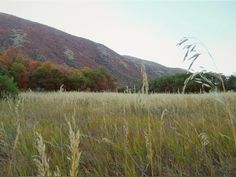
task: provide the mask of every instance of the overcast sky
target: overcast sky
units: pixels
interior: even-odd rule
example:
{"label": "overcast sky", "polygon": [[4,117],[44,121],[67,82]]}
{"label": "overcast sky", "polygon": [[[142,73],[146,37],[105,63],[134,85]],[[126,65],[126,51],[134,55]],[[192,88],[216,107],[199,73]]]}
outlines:
{"label": "overcast sky", "polygon": [[[129,0],[103,1],[97,0],[88,0],[84,1],[78,0],[0,0],[0,11],[51,26],[71,34],[89,39],[103,44],[123,55],[129,55],[157,62],[170,67],[186,67],[188,64],[181,62],[184,54],[181,48],[176,47],[176,43],[184,36],[189,36],[197,38],[205,44],[213,56],[219,72],[223,72],[229,74],[236,72],[235,52],[236,50],[236,1],[155,1],[145,0],[141,1]],[[207,69],[214,70],[214,65],[207,55],[203,55],[195,67],[203,66]]]}

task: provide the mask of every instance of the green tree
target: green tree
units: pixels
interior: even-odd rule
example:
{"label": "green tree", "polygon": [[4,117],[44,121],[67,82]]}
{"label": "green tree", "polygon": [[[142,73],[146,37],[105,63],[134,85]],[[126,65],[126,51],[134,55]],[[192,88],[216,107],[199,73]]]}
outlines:
{"label": "green tree", "polygon": [[236,91],[236,76],[232,75],[225,81],[226,85],[225,83],[226,87],[226,89],[232,91]]}
{"label": "green tree", "polygon": [[86,88],[85,82],[85,78],[80,74],[75,74],[73,75],[68,77],[65,82],[65,89],[68,91],[84,91]]}
{"label": "green tree", "polygon": [[5,75],[9,76],[10,74],[7,68],[0,64],[0,75]]}
{"label": "green tree", "polygon": [[86,90],[91,91],[114,91],[116,88],[116,81],[111,75],[108,71],[103,68],[98,68],[94,69],[88,68],[83,68],[85,69],[81,69],[81,73],[84,79],[84,83]]}
{"label": "green tree", "polygon": [[39,90],[44,91],[42,90],[51,91],[55,91],[60,89],[60,86],[64,84],[65,78],[64,74],[52,65],[48,63],[44,63],[44,64],[33,71],[29,79],[29,87],[34,90]]}
{"label": "green tree", "polygon": [[14,97],[14,98],[18,95],[19,91],[17,87],[12,78],[9,77],[5,75],[0,75],[0,98],[3,98]]}
{"label": "green tree", "polygon": [[[191,73],[187,74],[188,73],[182,73],[180,74],[173,75],[167,76],[162,76],[150,81],[149,83],[150,87],[150,92],[169,93],[175,93],[182,92],[184,85],[185,80],[191,75]],[[192,80],[187,84],[187,86],[185,92],[188,93],[197,93],[201,91],[209,92],[209,88],[202,86],[203,85]]]}
{"label": "green tree", "polygon": [[10,71],[9,71],[11,75],[11,77],[12,75],[14,79],[17,84],[19,85],[22,73],[23,74],[26,70],[26,66],[25,68],[24,64],[16,62],[14,62],[10,67]]}

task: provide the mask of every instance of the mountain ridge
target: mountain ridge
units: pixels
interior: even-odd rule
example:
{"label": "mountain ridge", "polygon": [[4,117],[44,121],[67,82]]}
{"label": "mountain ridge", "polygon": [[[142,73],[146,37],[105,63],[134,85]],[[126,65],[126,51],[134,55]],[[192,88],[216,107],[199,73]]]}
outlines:
{"label": "mountain ridge", "polygon": [[145,64],[147,73],[150,80],[151,79],[163,75],[168,75],[183,72],[183,69],[166,67],[157,63],[125,55],[121,55],[104,45],[85,38],[80,37],[70,34],[49,26],[34,22],[21,18],[3,13],[0,13],[0,52],[10,47],[14,47],[22,51],[26,55],[36,60],[41,61],[49,60],[55,63],[77,68],[84,67],[89,67],[93,68],[100,67],[104,67],[117,79],[120,86],[129,85],[127,86],[137,85],[140,81],[141,76],[140,71],[140,67],[143,62]]}

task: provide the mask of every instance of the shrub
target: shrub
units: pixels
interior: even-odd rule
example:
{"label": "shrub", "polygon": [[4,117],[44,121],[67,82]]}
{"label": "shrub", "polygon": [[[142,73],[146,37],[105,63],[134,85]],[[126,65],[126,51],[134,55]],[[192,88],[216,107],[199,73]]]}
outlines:
{"label": "shrub", "polygon": [[16,85],[16,83],[14,83],[13,79],[5,75],[0,75],[0,99],[5,98],[11,97],[15,98],[18,95],[19,91]]}
{"label": "shrub", "polygon": [[60,89],[60,86],[64,84],[65,77],[62,72],[59,71],[53,64],[49,63],[43,63],[42,65],[33,71],[29,79],[29,85],[30,89],[37,90],[55,91]]}

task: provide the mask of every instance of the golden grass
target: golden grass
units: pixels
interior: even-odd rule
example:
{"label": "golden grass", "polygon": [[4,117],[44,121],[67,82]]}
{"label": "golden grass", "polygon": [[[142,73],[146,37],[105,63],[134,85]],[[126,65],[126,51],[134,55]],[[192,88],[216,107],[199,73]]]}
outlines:
{"label": "golden grass", "polygon": [[80,133],[79,130],[75,131],[74,131],[70,122],[68,122],[69,130],[70,147],[71,156],[69,158],[71,162],[70,175],[70,176],[74,177],[72,176],[77,176],[78,174],[79,161],[81,154],[81,152],[79,150],[80,137]]}
{"label": "golden grass", "polygon": [[[30,92],[21,94],[19,100],[0,101],[0,121],[1,125],[0,134],[0,176],[16,176],[48,175],[61,176],[161,176],[236,176],[236,135],[235,128],[236,106],[236,93],[190,95],[174,94],[155,94],[151,95],[104,93],[82,93],[74,92],[36,93]],[[36,158],[41,163],[34,163]],[[38,171],[42,167],[44,173]],[[72,117],[74,121],[68,122]],[[18,124],[20,127],[17,132]]]}
{"label": "golden grass", "polygon": [[49,160],[46,154],[46,150],[45,145],[43,139],[43,138],[40,134],[36,133],[37,138],[36,143],[37,143],[36,147],[38,152],[38,156],[35,157],[34,160],[35,163],[37,168],[38,172],[37,176],[50,176],[52,175],[49,168],[50,168],[49,164]]}

